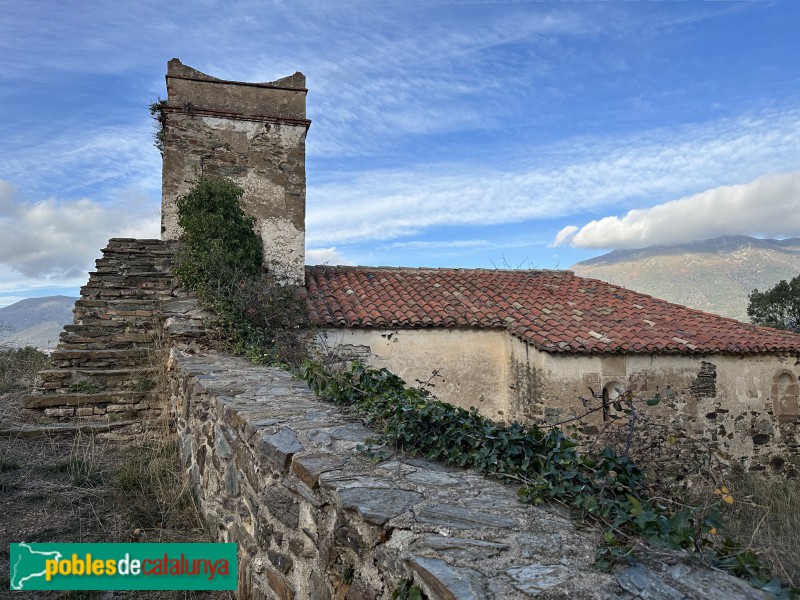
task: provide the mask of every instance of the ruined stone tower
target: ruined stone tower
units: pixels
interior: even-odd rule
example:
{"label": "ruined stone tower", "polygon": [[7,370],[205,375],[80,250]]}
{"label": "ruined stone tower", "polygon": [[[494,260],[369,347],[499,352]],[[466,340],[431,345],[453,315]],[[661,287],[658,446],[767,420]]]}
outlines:
{"label": "ruined stone tower", "polygon": [[305,76],[299,72],[273,82],[249,83],[220,80],[183,65],[177,58],[168,62],[166,78],[168,98],[162,109],[164,134],[162,185],[162,239],[169,240],[179,237],[176,200],[189,190],[199,175],[218,175],[230,178],[244,189],[242,201],[244,211],[256,218],[256,227],[264,242],[264,265],[283,282],[302,284],[304,279],[305,197],[306,189],[305,166],[305,138],[310,122],[306,117],[306,99]]}

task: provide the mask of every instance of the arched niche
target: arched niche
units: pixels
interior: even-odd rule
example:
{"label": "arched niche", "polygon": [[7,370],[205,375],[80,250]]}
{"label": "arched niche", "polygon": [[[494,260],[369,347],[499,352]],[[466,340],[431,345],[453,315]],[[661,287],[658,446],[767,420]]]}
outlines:
{"label": "arched niche", "polygon": [[780,422],[792,422],[797,420],[798,416],[798,395],[800,391],[797,377],[786,370],[775,375],[772,386],[772,396],[774,404],[774,410]]}

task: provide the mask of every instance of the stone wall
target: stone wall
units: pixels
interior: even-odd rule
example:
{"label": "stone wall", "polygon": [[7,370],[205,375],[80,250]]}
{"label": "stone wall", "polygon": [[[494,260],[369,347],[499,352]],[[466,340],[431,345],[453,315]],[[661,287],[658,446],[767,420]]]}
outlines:
{"label": "stone wall", "polygon": [[161,108],[164,126],[162,184],[162,239],[169,240],[179,238],[176,199],[187,192],[200,175],[218,175],[231,179],[245,190],[241,201],[244,211],[256,218],[256,229],[264,240],[264,264],[283,281],[302,284],[304,280],[305,200],[305,138],[310,122],[306,119],[305,104],[306,93],[304,76],[300,73],[272,82],[256,84],[218,80],[173,60],[168,63],[166,105]]}
{"label": "stone wall", "polygon": [[[663,598],[728,599],[769,597],[738,579],[682,563],[679,555],[671,554],[609,574],[591,570],[599,532],[573,522],[557,509],[535,507],[518,502],[515,489],[464,470],[454,469],[388,451],[376,463],[358,450],[377,435],[355,417],[316,399],[305,384],[280,369],[253,365],[243,359],[201,352],[178,341],[171,352],[168,372],[170,396],[169,403],[193,489],[212,537],[239,545],[239,598],[295,600],[388,599],[404,580],[412,579],[432,600],[520,598],[562,599]],[[199,320],[188,321],[167,306],[167,339],[175,339],[171,332],[197,331]]]}

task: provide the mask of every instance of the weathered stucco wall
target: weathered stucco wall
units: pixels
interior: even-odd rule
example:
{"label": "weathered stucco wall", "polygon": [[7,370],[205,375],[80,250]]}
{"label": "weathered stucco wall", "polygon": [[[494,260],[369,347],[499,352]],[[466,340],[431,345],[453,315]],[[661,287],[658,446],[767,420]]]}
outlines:
{"label": "weathered stucco wall", "polygon": [[684,563],[678,554],[621,568],[610,574],[591,569],[599,533],[584,525],[578,526],[557,510],[521,504],[515,489],[477,475],[397,454],[388,454],[377,464],[356,449],[377,434],[332,405],[317,401],[306,385],[280,369],[253,365],[245,360],[199,351],[196,342],[203,320],[186,301],[178,299],[166,306],[166,338],[173,345],[167,371],[170,411],[176,426],[191,484],[210,532],[218,540],[239,544],[239,598],[294,600],[388,600],[403,580],[411,579],[433,600],[501,598],[511,600],[523,598],[593,600],[693,597],[698,600],[765,599],[769,596],[730,576]]}
{"label": "weathered stucco wall", "polygon": [[326,329],[322,335],[322,345],[328,352],[346,359],[359,358],[376,368],[386,368],[399,376],[411,387],[421,381],[433,384],[431,391],[440,400],[465,408],[478,407],[482,414],[499,421],[507,420],[512,395],[510,371],[511,363],[510,337],[502,330],[442,329],[390,330],[368,329]]}
{"label": "weathered stucco wall", "polygon": [[168,65],[167,82],[168,100],[162,110],[164,117],[164,148],[162,178],[162,239],[177,239],[179,235],[176,201],[179,196],[187,193],[199,175],[219,175],[231,179],[244,189],[242,204],[244,211],[256,218],[256,227],[264,242],[264,264],[282,280],[301,284],[304,279],[305,206],[305,137],[310,123],[305,117],[305,79],[301,73],[273,82],[257,84],[221,81],[185,66],[174,58]]}
{"label": "weathered stucco wall", "polygon": [[[324,337],[326,348],[345,358],[357,357],[376,367],[386,367],[412,385],[430,379],[433,370],[439,371],[433,391],[439,399],[466,408],[476,406],[483,415],[496,420],[545,421],[554,424],[586,412],[581,398],[591,399],[592,392],[600,398],[605,388],[613,398],[618,390],[630,390],[642,398],[660,394],[662,402],[654,408],[642,407],[653,417],[723,452],[726,461],[738,463],[749,469],[796,474],[800,471],[800,431],[798,427],[798,377],[800,370],[796,357],[785,355],[586,355],[542,353],[502,331],[441,329],[391,330],[385,329],[328,329]],[[602,410],[585,417],[584,422],[601,428],[604,419]]]}
{"label": "weathered stucco wall", "polygon": [[[580,398],[591,398],[590,388],[599,397],[605,388],[614,396],[614,390],[630,390],[640,398],[661,395],[662,401],[658,406],[641,408],[657,420],[723,451],[727,460],[740,464],[751,470],[766,470],[797,474],[800,467],[800,431],[798,427],[798,377],[800,370],[796,357],[785,355],[624,355],[590,356],[550,354],[539,352],[517,340],[512,340],[512,370],[518,378],[510,415],[518,417],[543,419],[554,423],[583,413],[585,409]],[[585,420],[598,426],[603,422],[603,412],[596,412]]]}

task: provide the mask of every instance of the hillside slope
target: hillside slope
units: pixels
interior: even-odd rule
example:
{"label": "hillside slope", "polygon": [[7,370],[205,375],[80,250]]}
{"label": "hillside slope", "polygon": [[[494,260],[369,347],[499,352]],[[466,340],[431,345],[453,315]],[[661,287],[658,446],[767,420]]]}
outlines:
{"label": "hillside slope", "polygon": [[9,326],[11,331],[0,331],[0,344],[9,345],[18,347],[30,345],[42,349],[54,349],[57,345],[60,334],[64,325],[73,322],[73,309],[76,298],[64,296],[50,296],[48,297],[26,299],[0,309],[0,324]]}
{"label": "hillside slope", "polygon": [[781,240],[751,238],[746,236],[728,236],[684,244],[631,250],[617,250],[595,258],[577,263],[572,268],[577,275],[599,279],[634,290],[705,311],[747,321],[748,294],[756,288],[762,291],[773,286],[782,279],[788,280],[800,274],[800,237]]}

